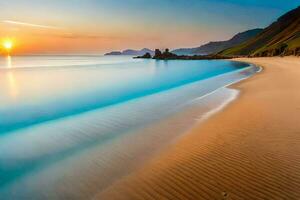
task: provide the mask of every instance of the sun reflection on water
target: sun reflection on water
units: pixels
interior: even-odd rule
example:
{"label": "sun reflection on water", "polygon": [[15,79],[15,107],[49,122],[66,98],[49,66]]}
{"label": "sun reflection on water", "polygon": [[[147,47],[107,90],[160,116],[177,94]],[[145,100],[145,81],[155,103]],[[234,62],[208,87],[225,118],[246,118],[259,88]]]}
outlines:
{"label": "sun reflection on water", "polygon": [[16,98],[18,95],[18,87],[16,79],[13,71],[11,70],[10,70],[12,68],[12,59],[10,55],[9,54],[6,58],[7,69],[9,69],[8,73],[7,71],[7,78],[9,87],[10,95],[12,98]]}

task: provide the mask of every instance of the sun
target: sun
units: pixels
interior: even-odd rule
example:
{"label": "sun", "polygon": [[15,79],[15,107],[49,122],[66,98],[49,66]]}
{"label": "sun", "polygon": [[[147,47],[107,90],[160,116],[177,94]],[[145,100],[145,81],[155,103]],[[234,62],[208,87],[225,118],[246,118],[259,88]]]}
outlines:
{"label": "sun", "polygon": [[12,40],[8,39],[5,39],[2,44],[4,49],[7,51],[10,51],[13,47],[14,44]]}

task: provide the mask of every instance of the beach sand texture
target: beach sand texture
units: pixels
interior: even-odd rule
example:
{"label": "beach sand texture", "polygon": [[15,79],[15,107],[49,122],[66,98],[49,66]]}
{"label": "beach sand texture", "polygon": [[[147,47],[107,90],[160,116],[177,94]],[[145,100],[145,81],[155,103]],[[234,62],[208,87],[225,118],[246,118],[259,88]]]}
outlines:
{"label": "beach sand texture", "polygon": [[169,147],[143,166],[140,170],[116,182],[108,188],[95,196],[95,199],[188,199],[244,199],[248,200],[265,199],[300,199],[300,59],[295,57],[286,58],[270,58],[236,59],[240,61],[250,62],[264,67],[264,71],[247,80],[233,86],[241,91],[239,98],[228,106],[222,111],[212,117],[204,123],[198,125]]}

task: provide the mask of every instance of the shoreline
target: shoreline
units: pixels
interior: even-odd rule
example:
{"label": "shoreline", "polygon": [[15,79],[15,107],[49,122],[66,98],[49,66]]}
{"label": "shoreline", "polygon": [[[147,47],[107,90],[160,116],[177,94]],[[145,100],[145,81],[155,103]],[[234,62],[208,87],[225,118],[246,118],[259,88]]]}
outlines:
{"label": "shoreline", "polygon": [[259,73],[252,77],[228,87],[240,90],[239,97],[228,106],[204,122],[196,126],[166,150],[141,169],[117,182],[95,197],[95,199],[133,199],[146,198],[151,199],[164,198],[187,199],[282,199],[300,199],[300,193],[298,189],[300,185],[300,136],[296,135],[300,129],[300,125],[296,122],[300,115],[300,105],[298,104],[300,97],[297,93],[300,83],[297,72],[300,76],[300,64],[297,57],[279,58],[251,58],[233,59],[237,61],[242,61],[263,67],[263,73]]}
{"label": "shoreline", "polygon": [[[37,119],[39,120],[24,120],[17,123],[15,122],[12,124],[18,124],[14,126],[10,125],[2,124],[4,128],[0,129],[0,133],[6,134],[21,130],[24,128],[29,128],[32,126],[41,125],[44,123],[50,122],[78,115],[78,114],[82,114],[95,111],[95,110],[105,108],[116,105],[139,98],[166,91],[181,87],[185,85],[192,84],[198,81],[200,81],[203,79],[194,80],[187,80],[182,83],[169,86],[162,89],[157,89],[155,88],[147,94],[143,94],[142,92],[137,92],[130,96],[131,97],[126,97],[126,96],[118,99],[112,102],[110,101],[103,103],[95,103],[88,106],[81,106],[77,105],[74,109],[69,109],[61,113],[57,112],[49,116],[39,116]],[[1,76],[6,76],[21,76],[18,74],[12,74],[16,69],[21,70],[26,69],[26,67],[16,68],[12,68],[4,69],[10,71],[4,71],[4,75]],[[227,73],[228,72],[213,76],[219,76]],[[211,77],[205,78],[202,80],[213,78]],[[0,71],[1,73],[1,68]]]}
{"label": "shoreline", "polygon": [[[255,72],[255,67],[250,66],[203,80],[180,86],[158,94],[150,95],[141,99],[135,99],[124,104],[109,108],[88,113],[70,118],[58,120],[56,122],[17,131],[13,134],[3,136],[0,148],[3,152],[2,159],[6,154],[13,158],[22,154],[26,155],[26,160],[9,164],[12,169],[20,165],[26,166],[33,162],[41,170],[32,170],[29,175],[25,172],[21,177],[16,179],[12,173],[7,173],[7,180],[3,180],[4,185],[0,191],[2,198],[39,198],[43,197],[54,198],[88,198],[108,187],[116,181],[129,174],[133,173],[154,157],[181,138],[185,132],[189,130],[197,123],[213,113],[217,112],[230,102],[236,98],[238,91],[225,87],[235,83]],[[134,126],[138,121],[146,125],[132,130],[127,128]],[[76,130],[85,130],[85,137],[80,138]],[[72,130],[61,131],[64,127],[72,127]],[[10,149],[10,145],[14,147],[17,143],[21,148]],[[129,116],[124,115],[124,110],[132,112]],[[32,149],[44,149],[44,151],[36,152]],[[84,185],[91,185],[93,183],[93,187],[87,189]],[[115,128],[105,128],[113,123]],[[49,162],[45,156],[46,152],[48,157],[52,157]],[[45,177],[51,177],[51,181],[46,181]],[[63,175],[64,181],[57,182]],[[10,191],[16,191],[13,197]],[[73,183],[72,187],[67,183]],[[209,95],[205,93],[211,91]],[[143,110],[143,115],[139,112]],[[70,139],[72,143],[68,143]]]}

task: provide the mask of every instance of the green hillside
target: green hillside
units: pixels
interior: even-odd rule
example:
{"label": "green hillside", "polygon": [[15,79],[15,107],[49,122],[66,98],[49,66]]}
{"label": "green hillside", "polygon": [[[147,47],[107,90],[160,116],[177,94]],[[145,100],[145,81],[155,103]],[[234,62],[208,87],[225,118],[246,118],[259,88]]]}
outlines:
{"label": "green hillside", "polygon": [[219,53],[224,56],[267,56],[290,55],[300,55],[300,6],[282,16],[275,22],[268,27],[262,32],[255,37],[247,41],[242,44],[225,50]]}
{"label": "green hillside", "polygon": [[182,48],[173,50],[172,53],[174,53],[178,55],[204,55],[215,54],[223,50],[240,44],[256,36],[264,30],[262,29],[257,28],[259,29],[254,29],[245,31],[237,34],[232,37],[231,39],[224,41],[220,41],[210,42],[203,45],[199,47],[193,48]]}

